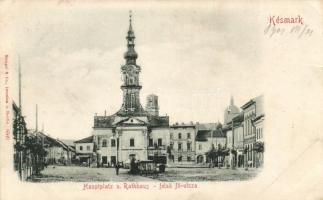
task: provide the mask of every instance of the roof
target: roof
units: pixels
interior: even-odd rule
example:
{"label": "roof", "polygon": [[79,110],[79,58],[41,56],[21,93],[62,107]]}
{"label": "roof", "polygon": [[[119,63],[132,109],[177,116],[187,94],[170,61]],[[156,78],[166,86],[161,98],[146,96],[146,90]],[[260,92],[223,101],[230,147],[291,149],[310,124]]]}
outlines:
{"label": "roof", "polygon": [[241,112],[240,114],[234,117],[229,121],[227,123],[223,128],[223,130],[225,130],[229,128],[232,128],[232,120],[234,124],[234,126],[237,126],[241,124],[244,120],[244,112]]}
{"label": "roof", "polygon": [[239,115],[235,116],[232,120],[235,122],[243,122],[244,120],[244,112],[241,112]]}
{"label": "roof", "polygon": [[87,137],[80,140],[73,142],[76,143],[92,143],[93,141],[93,135],[88,137]]}
{"label": "roof", "polygon": [[149,115],[148,118],[149,122],[151,127],[168,127],[169,125],[169,116],[157,116]]}
{"label": "roof", "polygon": [[251,121],[256,122],[261,119],[266,115],[262,114],[258,116]]}
{"label": "roof", "polygon": [[74,146],[74,140],[60,139],[60,141],[61,141],[67,145],[70,146]]}
{"label": "roof", "polygon": [[74,152],[75,150],[74,143],[71,145],[69,145],[58,139],[57,140],[62,146],[65,150],[72,151]]}
{"label": "roof", "polygon": [[258,96],[250,100],[241,107],[241,108],[245,110],[246,109],[252,105],[256,104],[256,116],[258,116],[264,114],[263,105],[263,95],[259,95],[261,96]]}
{"label": "roof", "polygon": [[191,127],[195,128],[196,125],[192,122],[188,124],[182,123],[176,123],[170,126],[172,128],[184,128]]}
{"label": "roof", "polygon": [[217,127],[221,124],[219,123],[199,123],[201,124],[197,124],[196,126],[198,130],[215,130],[216,128]]}
{"label": "roof", "polygon": [[220,128],[219,128],[215,130],[198,130],[197,133],[195,140],[198,141],[207,141],[209,137],[210,138],[212,137],[217,138],[221,138],[226,137],[226,133]]}
{"label": "roof", "polygon": [[113,128],[117,126],[116,120],[122,119],[124,121],[131,117],[139,117],[137,118],[143,117],[147,117],[148,119],[148,126],[153,127],[169,127],[169,116],[155,116],[145,112],[145,115],[120,115],[119,113],[109,116],[95,116],[94,119],[94,128]]}
{"label": "roof", "polygon": [[207,141],[208,135],[210,135],[211,131],[212,130],[199,130],[197,133],[197,134],[195,138],[196,141]]}
{"label": "roof", "polygon": [[112,125],[116,116],[117,115],[112,115],[110,116],[94,116],[94,128],[106,128],[113,127],[113,125]]}

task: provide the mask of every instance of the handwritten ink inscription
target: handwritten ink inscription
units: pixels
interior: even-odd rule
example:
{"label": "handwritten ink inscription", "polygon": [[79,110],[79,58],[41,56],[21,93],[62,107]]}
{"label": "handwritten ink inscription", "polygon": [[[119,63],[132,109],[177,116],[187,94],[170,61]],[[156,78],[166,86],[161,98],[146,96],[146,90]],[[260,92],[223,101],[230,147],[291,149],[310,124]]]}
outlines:
{"label": "handwritten ink inscription", "polygon": [[314,31],[309,25],[304,23],[304,18],[299,15],[295,16],[297,17],[291,17],[271,16],[269,18],[268,24],[265,28],[264,31],[264,35],[268,35],[271,38],[275,36],[283,36],[285,35],[296,36],[298,39],[306,37],[310,37],[313,33]]}

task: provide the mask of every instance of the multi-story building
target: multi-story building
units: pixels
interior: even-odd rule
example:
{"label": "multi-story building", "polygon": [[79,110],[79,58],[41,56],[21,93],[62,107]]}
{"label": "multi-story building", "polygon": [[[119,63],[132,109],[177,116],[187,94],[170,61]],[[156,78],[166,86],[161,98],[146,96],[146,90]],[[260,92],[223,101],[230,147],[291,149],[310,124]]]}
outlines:
{"label": "multi-story building", "polygon": [[[125,64],[121,66],[122,82],[121,88],[123,92],[123,102],[119,111],[112,115],[108,116],[95,116],[94,119],[93,133],[95,146],[97,147],[98,163],[103,163],[128,162],[133,159],[140,160],[147,160],[149,156],[155,155],[158,156],[165,156],[169,135],[169,116],[159,116],[158,98],[155,96],[149,96],[148,111],[144,110],[140,102],[140,91],[142,87],[139,80],[139,75],[141,71],[141,67],[136,62],[138,55],[134,48],[135,35],[132,27],[131,18],[127,37],[127,51],[124,55],[125,60]],[[152,145],[157,142],[157,146]]]}
{"label": "multi-story building", "polygon": [[222,125],[219,123],[206,123],[204,124],[197,124],[196,127],[196,133],[197,131],[196,138],[196,162],[199,163],[203,163],[208,162],[207,153],[208,152],[214,147],[215,148],[222,148],[226,147],[226,137],[225,132],[222,131]]}
{"label": "multi-story building", "polygon": [[259,96],[257,97],[252,99],[246,103],[241,107],[243,109],[244,113],[244,120],[243,124],[244,134],[244,148],[247,149],[246,156],[246,161],[248,166],[251,167],[256,167],[255,145],[256,141],[256,131],[255,126],[253,122],[256,117],[263,114],[263,96]]}
{"label": "multi-story building", "polygon": [[264,147],[263,130],[263,124],[265,116],[265,115],[260,113],[253,121],[253,123],[255,127],[256,136],[255,151],[256,157],[255,155],[256,163],[256,167],[262,167],[264,162],[264,157],[263,155],[264,151]]}
{"label": "multi-story building", "polygon": [[183,124],[185,123],[179,124],[177,123],[171,126],[170,127],[170,149],[169,153],[170,153],[169,157],[171,158],[170,160],[174,162],[195,162],[195,137],[196,131],[195,126],[193,123],[189,124]]}
{"label": "multi-story building", "polygon": [[244,148],[243,144],[244,138],[243,130],[244,132],[243,126],[244,114],[242,111],[240,114],[232,119],[233,129],[233,148],[235,151],[236,152],[235,157],[235,166],[239,167],[243,167],[244,163]]}
{"label": "multi-story building", "polygon": [[227,137],[227,147],[230,151],[229,158],[228,156],[228,161],[231,166],[235,166],[242,167],[244,163],[243,141],[243,118],[244,114],[242,111],[240,114],[232,118],[230,122],[226,123],[228,124],[223,127],[223,132],[225,132]]}
{"label": "multi-story building", "polygon": [[79,162],[80,164],[89,165],[94,162],[95,162],[96,159],[95,152],[96,151],[94,147],[93,136],[90,136],[74,142],[75,144],[75,148],[76,158]]}

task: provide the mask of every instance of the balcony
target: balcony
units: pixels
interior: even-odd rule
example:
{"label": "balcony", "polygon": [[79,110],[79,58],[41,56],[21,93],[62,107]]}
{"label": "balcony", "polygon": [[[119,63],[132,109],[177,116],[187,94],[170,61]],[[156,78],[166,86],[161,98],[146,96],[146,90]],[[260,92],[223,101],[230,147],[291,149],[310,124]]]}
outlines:
{"label": "balcony", "polygon": [[149,156],[158,155],[166,155],[167,153],[167,149],[165,145],[160,145],[162,146],[148,146],[147,151],[148,149],[148,154]]}

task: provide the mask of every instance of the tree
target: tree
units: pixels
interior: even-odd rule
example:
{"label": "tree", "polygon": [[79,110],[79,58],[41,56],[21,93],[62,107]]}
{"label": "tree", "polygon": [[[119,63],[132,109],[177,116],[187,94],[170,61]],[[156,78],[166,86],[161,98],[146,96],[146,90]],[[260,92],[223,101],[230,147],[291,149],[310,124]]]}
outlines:
{"label": "tree", "polygon": [[264,152],[264,142],[261,142],[259,141],[255,143],[253,149],[256,153],[257,157],[256,163],[256,167],[260,166],[260,157],[259,159],[260,154]]}

